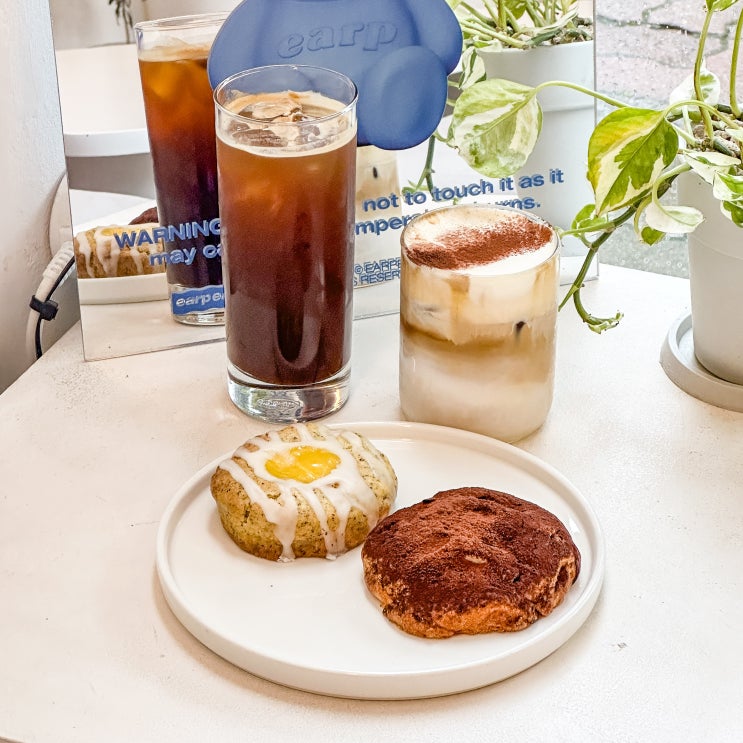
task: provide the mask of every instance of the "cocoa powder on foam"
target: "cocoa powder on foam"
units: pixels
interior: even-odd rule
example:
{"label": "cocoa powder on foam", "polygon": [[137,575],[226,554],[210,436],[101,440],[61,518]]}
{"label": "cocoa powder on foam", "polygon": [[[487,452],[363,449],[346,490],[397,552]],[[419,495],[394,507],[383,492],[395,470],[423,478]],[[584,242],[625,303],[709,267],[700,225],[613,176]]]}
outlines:
{"label": "cocoa powder on foam", "polygon": [[511,256],[532,252],[549,243],[552,238],[552,231],[547,225],[524,218],[515,218],[496,222],[485,227],[461,227],[448,231],[443,231],[434,242],[418,239],[407,247],[407,254],[410,260],[417,264],[443,270],[459,270],[478,265],[483,265],[501,260]]}

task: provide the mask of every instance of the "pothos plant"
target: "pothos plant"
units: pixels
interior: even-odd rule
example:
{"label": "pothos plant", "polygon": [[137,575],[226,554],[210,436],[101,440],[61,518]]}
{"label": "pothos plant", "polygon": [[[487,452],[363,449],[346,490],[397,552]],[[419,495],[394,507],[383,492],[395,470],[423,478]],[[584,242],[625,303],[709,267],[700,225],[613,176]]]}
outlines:
{"label": "pothos plant", "polygon": [[729,90],[723,103],[719,79],[704,67],[705,48],[714,15],[740,4],[741,0],[706,0],[706,10],[691,74],[670,93],[667,105],[660,109],[639,108],[569,82],[549,81],[532,88],[501,79],[480,80],[465,88],[455,103],[446,141],[474,170],[495,178],[510,176],[525,164],[537,140],[541,126],[541,111],[536,95],[549,86],[564,86],[601,100],[615,109],[597,124],[588,143],[587,175],[596,199],[578,212],[570,228],[561,234],[577,236],[588,248],[583,266],[559,306],[572,301],[587,327],[599,333],[618,324],[622,313],[607,318],[595,317],[581,303],[581,287],[598,250],[622,224],[632,221],[637,237],[652,246],[668,233],[690,233],[705,219],[698,209],[687,205],[671,205],[663,198],[679,175],[692,170],[708,184],[723,213],[739,226],[743,226],[743,162],[740,155],[743,138],[743,114],[736,90],[743,17],[739,8],[729,60]]}
{"label": "pothos plant", "polygon": [[477,50],[504,48],[523,49],[546,44],[558,44],[592,39],[592,20],[580,16],[577,0],[482,0],[478,3],[465,0],[446,0],[458,18],[463,35],[463,46],[462,69],[468,71],[477,63]]}
{"label": "pothos plant", "polygon": [[[486,79],[485,68],[480,53],[492,50],[507,49],[527,51],[531,48],[593,40],[593,19],[580,16],[578,0],[447,0],[459,22],[463,38],[463,49],[458,71],[450,80],[457,97],[469,87]],[[427,156],[418,182],[410,186],[410,190],[433,189],[435,142],[442,140],[452,146],[459,148],[452,132],[445,138],[437,132],[429,138]],[[465,100],[476,100],[477,93]],[[512,174],[519,167],[513,167],[507,174]],[[474,110],[466,114],[470,118],[475,114]],[[532,142],[529,151],[534,147]]]}

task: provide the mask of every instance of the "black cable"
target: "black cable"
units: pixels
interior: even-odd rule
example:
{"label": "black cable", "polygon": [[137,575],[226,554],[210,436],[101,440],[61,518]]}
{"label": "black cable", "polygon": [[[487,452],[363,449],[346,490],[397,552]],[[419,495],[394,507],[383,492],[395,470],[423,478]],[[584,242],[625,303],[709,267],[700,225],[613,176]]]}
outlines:
{"label": "black cable", "polygon": [[37,361],[43,354],[43,350],[41,344],[41,329],[43,320],[51,320],[57,315],[58,305],[51,298],[53,294],[60,285],[75,263],[75,258],[73,255],[57,277],[46,297],[42,302],[34,295],[31,300],[30,305],[31,309],[37,311],[39,315],[36,324],[34,336],[35,340],[35,348]]}

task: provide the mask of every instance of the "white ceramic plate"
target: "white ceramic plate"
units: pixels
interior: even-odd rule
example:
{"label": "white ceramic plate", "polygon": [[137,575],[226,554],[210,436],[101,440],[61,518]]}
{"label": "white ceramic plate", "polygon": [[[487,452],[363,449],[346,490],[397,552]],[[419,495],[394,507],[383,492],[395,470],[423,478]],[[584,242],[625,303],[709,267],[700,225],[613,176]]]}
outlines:
{"label": "white ceramic plate", "polygon": [[582,572],[561,607],[521,632],[430,640],[408,635],[386,620],[364,585],[359,547],[335,560],[303,559],[288,563],[269,562],[242,552],[223,531],[209,488],[210,477],[222,457],[201,470],[178,491],[162,517],[157,540],[157,569],[166,600],[182,624],[209,649],[247,671],[283,685],[333,696],[373,699],[404,699],[437,696],[469,690],[499,681],[537,663],[562,645],[584,622],[598,597],[604,572],[604,546],[600,527],[590,505],[562,475],[545,463],[519,449],[484,436],[447,428],[413,423],[360,423],[341,426],[366,435],[389,457],[399,477],[397,507],[407,506],[441,490],[460,486],[483,486],[510,492],[549,509],[565,523],[582,554]]}
{"label": "white ceramic plate", "polygon": [[111,304],[161,300],[168,298],[168,288],[165,273],[123,277],[78,279],[78,290],[80,303],[85,305],[98,304]]}

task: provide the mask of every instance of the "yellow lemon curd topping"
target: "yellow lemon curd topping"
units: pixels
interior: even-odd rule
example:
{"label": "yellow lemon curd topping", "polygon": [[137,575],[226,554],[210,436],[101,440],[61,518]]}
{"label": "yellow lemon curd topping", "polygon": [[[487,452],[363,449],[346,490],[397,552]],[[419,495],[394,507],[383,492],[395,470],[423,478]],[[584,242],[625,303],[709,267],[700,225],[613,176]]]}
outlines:
{"label": "yellow lemon curd topping", "polygon": [[115,227],[103,227],[99,230],[101,235],[106,236],[112,236],[116,234],[120,234],[121,230],[120,230]]}
{"label": "yellow lemon curd topping", "polygon": [[[247,517],[243,502],[257,505],[281,546],[280,561],[295,560],[294,544],[299,538],[300,524],[304,538],[313,539],[319,535],[324,540],[327,558],[331,559],[348,550],[347,537],[368,532],[388,510],[397,489],[397,478],[385,456],[361,435],[348,430],[330,429],[320,424],[297,423],[280,430],[270,431],[249,440],[219,465],[219,469],[225,470],[244,493],[244,500],[239,492],[235,501],[238,505],[237,515],[243,528]],[[266,489],[267,480],[273,485]]]}
{"label": "yellow lemon curd topping", "polygon": [[265,462],[265,468],[274,477],[287,480],[292,479],[302,483],[308,484],[328,475],[341,463],[341,457],[326,449],[309,446],[296,446],[286,451],[279,452]]}

